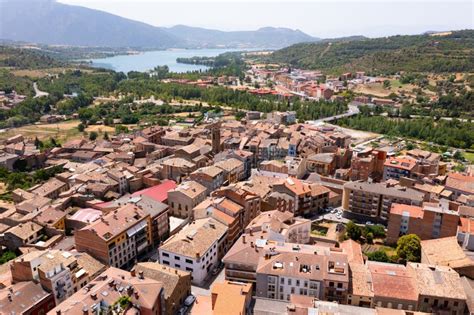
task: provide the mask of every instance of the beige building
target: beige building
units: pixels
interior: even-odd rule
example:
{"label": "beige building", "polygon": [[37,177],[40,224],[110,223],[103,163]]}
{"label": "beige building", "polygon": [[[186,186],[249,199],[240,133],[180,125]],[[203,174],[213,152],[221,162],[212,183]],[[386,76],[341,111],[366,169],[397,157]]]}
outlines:
{"label": "beige building", "polygon": [[170,207],[170,211],[171,215],[183,218],[187,218],[192,216],[192,209],[195,207],[205,199],[207,190],[204,186],[195,181],[188,181],[181,184],[172,190],[168,191],[168,203]]}
{"label": "beige building", "polygon": [[138,264],[134,267],[134,271],[136,274],[143,273],[143,277],[155,280],[162,283],[164,287],[165,305],[167,315],[168,314],[176,314],[180,308],[180,306],[184,304],[185,299],[191,294],[191,277],[190,273],[154,262],[143,262]]}

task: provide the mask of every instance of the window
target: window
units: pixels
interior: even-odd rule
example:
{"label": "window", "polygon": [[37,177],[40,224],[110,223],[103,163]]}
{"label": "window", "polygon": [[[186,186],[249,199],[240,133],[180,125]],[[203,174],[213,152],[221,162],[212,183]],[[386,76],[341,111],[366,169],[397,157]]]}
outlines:
{"label": "window", "polygon": [[173,257],[176,259],[174,260],[180,260],[180,257],[178,256]]}
{"label": "window", "polygon": [[163,264],[168,265],[169,265],[169,261],[165,260],[163,260]]}
{"label": "window", "polygon": [[334,287],[334,282],[329,282],[329,287]]}
{"label": "window", "polygon": [[453,304],[454,307],[458,307],[458,303],[459,305],[458,301],[455,301]]}
{"label": "window", "polygon": [[165,252],[163,252],[162,255],[164,257],[169,257],[169,254]]}
{"label": "window", "polygon": [[176,269],[177,268],[181,268],[182,267],[178,264],[175,264]]}
{"label": "window", "polygon": [[338,283],[337,286],[337,288],[342,288],[343,286],[343,284],[342,283]]}
{"label": "window", "polygon": [[424,303],[428,303],[429,301],[429,299],[425,297],[424,299]]}
{"label": "window", "polygon": [[294,294],[295,292],[295,288],[293,287],[291,287],[291,294]]}
{"label": "window", "polygon": [[193,261],[189,259],[184,260],[187,262],[185,263],[193,264]]}
{"label": "window", "polygon": [[186,267],[186,271],[188,271],[193,272],[193,268]]}
{"label": "window", "polygon": [[268,291],[273,292],[277,291],[276,290],[276,289],[275,285],[271,284],[269,284],[268,287]]}
{"label": "window", "polygon": [[287,285],[292,285],[292,279],[288,279],[287,283],[289,284]]}
{"label": "window", "polygon": [[300,280],[296,280],[296,286],[300,286]]}

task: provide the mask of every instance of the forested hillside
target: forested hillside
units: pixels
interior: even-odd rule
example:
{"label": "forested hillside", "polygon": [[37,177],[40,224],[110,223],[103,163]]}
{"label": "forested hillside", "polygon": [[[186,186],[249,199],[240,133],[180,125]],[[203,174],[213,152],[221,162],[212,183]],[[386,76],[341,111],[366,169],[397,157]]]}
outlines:
{"label": "forested hillside", "polygon": [[323,70],[333,73],[339,73],[347,71],[363,71],[389,74],[401,71],[416,72],[469,72],[474,71],[474,30],[453,31],[449,35],[441,36],[425,35],[403,36],[396,36],[372,39],[360,39],[348,41],[297,44],[274,52],[269,58],[271,62],[287,63],[292,66],[297,67]]}

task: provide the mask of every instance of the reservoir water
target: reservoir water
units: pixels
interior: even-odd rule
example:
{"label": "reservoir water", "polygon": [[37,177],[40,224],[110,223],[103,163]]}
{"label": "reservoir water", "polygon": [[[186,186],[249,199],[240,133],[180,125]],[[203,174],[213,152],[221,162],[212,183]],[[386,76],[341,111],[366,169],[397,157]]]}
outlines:
{"label": "reservoir water", "polygon": [[182,57],[188,58],[196,56],[207,57],[213,57],[226,52],[248,50],[250,49],[184,49],[182,50],[169,50],[151,51],[130,55],[122,55],[97,59],[91,59],[92,63],[90,66],[111,69],[120,72],[138,71],[142,72],[150,70],[159,65],[161,66],[166,65],[169,67],[170,71],[182,73],[183,72],[205,70],[209,68],[206,66],[177,63],[175,59]]}

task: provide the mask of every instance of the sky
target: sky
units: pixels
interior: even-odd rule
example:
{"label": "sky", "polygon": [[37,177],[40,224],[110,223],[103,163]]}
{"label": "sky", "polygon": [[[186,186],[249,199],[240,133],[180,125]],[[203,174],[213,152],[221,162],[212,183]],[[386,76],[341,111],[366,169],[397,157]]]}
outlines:
{"label": "sky", "polygon": [[406,0],[297,0],[293,1],[249,0],[121,0],[57,0],[61,3],[79,5],[112,13],[120,16],[154,25],[167,27],[180,24],[228,31],[235,30],[254,30],[264,26],[285,27],[301,30],[309,35],[325,38],[359,35],[374,37],[402,34],[418,34],[427,31],[438,31],[474,28],[474,0],[447,0],[443,1],[423,0],[410,1]]}

